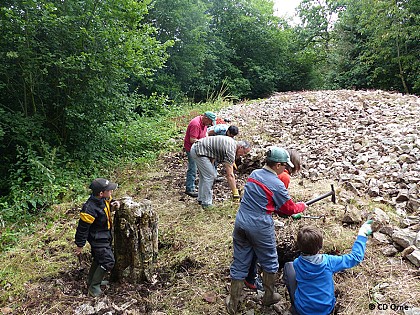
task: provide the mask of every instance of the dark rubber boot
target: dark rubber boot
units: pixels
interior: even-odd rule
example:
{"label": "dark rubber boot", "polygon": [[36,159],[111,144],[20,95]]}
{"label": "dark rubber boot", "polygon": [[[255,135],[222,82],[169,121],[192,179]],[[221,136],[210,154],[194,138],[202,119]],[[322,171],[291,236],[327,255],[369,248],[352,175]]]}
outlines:
{"label": "dark rubber boot", "polygon": [[281,297],[276,291],[275,293],[275,273],[268,273],[264,271],[263,274],[263,285],[265,289],[265,293],[262,300],[263,304],[263,305],[268,306],[276,303],[280,301]]}
{"label": "dark rubber boot", "polygon": [[103,278],[107,271],[100,266],[98,266],[95,271],[92,277],[91,282],[89,286],[88,291],[89,295],[90,295],[94,297],[100,296],[102,293],[100,286]]}
{"label": "dark rubber boot", "polygon": [[89,271],[87,278],[87,286],[89,287],[91,283],[93,275],[95,272],[98,266],[98,265],[95,260],[94,260],[91,265]]}
{"label": "dark rubber boot", "polygon": [[[98,265],[95,260],[94,262],[93,260],[91,267],[90,267],[87,279],[87,286],[89,287],[91,283],[94,272],[95,272]],[[103,280],[105,281],[101,281],[101,285],[108,285],[109,283],[109,281]]]}
{"label": "dark rubber boot", "polygon": [[232,315],[236,313],[239,302],[241,296],[243,285],[243,280],[232,280],[231,283],[230,295],[226,298],[225,302],[227,309],[228,313]]}

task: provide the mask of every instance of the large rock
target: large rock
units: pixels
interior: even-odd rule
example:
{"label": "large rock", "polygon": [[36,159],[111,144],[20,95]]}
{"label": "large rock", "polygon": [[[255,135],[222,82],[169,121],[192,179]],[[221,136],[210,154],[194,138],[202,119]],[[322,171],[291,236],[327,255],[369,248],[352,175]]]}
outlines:
{"label": "large rock", "polygon": [[416,238],[417,233],[409,229],[395,229],[393,234],[392,235],[392,239],[393,241],[404,249],[414,244],[414,242]]}
{"label": "large rock", "polygon": [[412,263],[417,267],[420,267],[420,251],[416,246],[412,245],[408,247],[402,252],[402,256],[409,260]]}
{"label": "large rock", "polygon": [[378,231],[381,227],[386,226],[389,224],[390,220],[389,216],[386,213],[386,212],[379,208],[374,208],[371,214],[368,215],[368,218],[373,220],[372,225],[372,230],[374,231]]}
{"label": "large rock", "polygon": [[394,247],[396,246],[389,245],[391,246],[386,246],[386,247],[382,249],[382,252],[384,256],[389,257],[395,256],[399,251]]}
{"label": "large rock", "polygon": [[362,216],[360,210],[356,207],[352,205],[347,205],[345,213],[342,218],[341,220],[343,224],[358,224],[362,222]]}
{"label": "large rock", "polygon": [[391,241],[387,235],[379,232],[375,232],[374,234],[373,232],[373,239],[378,243],[384,244],[388,244],[392,242]]}
{"label": "large rock", "polygon": [[403,309],[404,315],[420,315],[420,307],[408,307],[408,309],[404,309],[404,311]]}
{"label": "large rock", "polygon": [[419,211],[420,209],[420,198],[418,180],[413,186],[412,184],[408,191],[408,200],[406,204],[406,211],[409,213],[414,213]]}

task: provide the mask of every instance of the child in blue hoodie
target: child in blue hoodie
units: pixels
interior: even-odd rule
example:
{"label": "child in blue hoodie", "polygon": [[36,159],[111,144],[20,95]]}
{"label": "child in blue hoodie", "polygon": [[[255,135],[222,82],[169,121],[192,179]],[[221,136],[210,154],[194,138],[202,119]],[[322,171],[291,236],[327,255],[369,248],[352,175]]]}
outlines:
{"label": "child in blue hoodie", "polygon": [[326,315],[331,314],[334,310],[336,299],[334,293],[334,287],[333,274],[340,271],[353,267],[358,264],[363,260],[365,251],[367,238],[372,232],[371,225],[372,219],[363,224],[359,231],[357,238],[352,248],[351,253],[339,256],[324,254],[319,254],[323,244],[323,237],[320,230],[312,226],[306,226],[300,229],[297,238],[297,245],[302,254],[293,261],[285,264],[284,269],[283,278],[290,295],[292,306],[292,314],[307,315],[308,314]]}

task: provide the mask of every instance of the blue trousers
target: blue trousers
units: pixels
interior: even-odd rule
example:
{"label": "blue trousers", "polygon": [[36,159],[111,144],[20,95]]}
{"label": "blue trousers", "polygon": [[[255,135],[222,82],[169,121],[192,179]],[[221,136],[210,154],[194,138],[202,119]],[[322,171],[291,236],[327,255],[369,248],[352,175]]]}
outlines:
{"label": "blue trousers", "polygon": [[286,262],[284,266],[283,275],[283,279],[286,286],[288,290],[290,296],[290,300],[293,307],[294,304],[294,295],[297,287],[296,274],[293,266],[293,262]]}
{"label": "blue trousers", "polygon": [[257,226],[249,224],[239,224],[236,220],[233,235],[233,247],[234,251],[233,256],[233,261],[230,268],[230,275],[233,280],[244,280],[248,275],[250,267],[254,258],[254,252],[263,271],[270,273],[276,273],[279,267],[274,229],[274,225],[268,226]]}
{"label": "blue trousers", "polygon": [[257,276],[257,257],[254,252],[254,254],[253,257],[251,261],[251,263],[248,274],[245,280],[249,283],[254,283],[255,280]]}
{"label": "blue trousers", "polygon": [[192,192],[196,190],[195,182],[196,178],[197,170],[197,166],[194,160],[191,156],[191,154],[190,152],[186,152],[188,159],[188,167],[186,177],[186,191]]}

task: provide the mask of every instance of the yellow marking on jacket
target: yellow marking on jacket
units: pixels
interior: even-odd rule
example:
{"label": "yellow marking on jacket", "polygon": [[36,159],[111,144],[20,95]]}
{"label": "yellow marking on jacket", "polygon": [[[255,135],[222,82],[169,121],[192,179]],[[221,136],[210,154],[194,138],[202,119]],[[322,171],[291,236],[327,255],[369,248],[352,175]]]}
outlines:
{"label": "yellow marking on jacket", "polygon": [[82,212],[80,214],[80,219],[85,222],[89,224],[92,224],[94,222],[95,218],[89,214]]}

